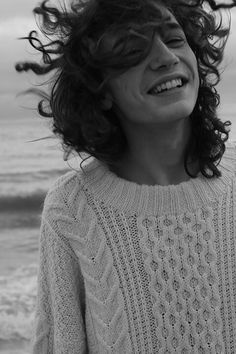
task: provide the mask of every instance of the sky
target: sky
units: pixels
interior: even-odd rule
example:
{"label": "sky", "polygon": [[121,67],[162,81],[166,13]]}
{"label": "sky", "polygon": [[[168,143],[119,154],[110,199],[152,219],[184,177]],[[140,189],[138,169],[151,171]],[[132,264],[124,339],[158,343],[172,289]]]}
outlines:
{"label": "sky", "polygon": [[[0,61],[0,119],[9,119],[17,117],[29,117],[36,114],[34,110],[36,103],[31,96],[19,96],[20,92],[31,87],[33,83],[37,82],[36,78],[33,74],[25,73],[20,74],[15,71],[14,66],[17,61],[26,60],[37,60],[40,58],[34,51],[26,41],[18,40],[19,37],[28,35],[29,31],[37,28],[32,10],[40,1],[32,0],[6,0],[1,4],[0,21],[0,46],[1,50]],[[232,17],[232,24],[230,37],[227,44],[223,65],[224,71],[221,82],[217,88],[221,96],[221,102],[220,111],[225,115],[236,113],[236,91],[235,87],[236,75],[236,8],[231,11]]]}

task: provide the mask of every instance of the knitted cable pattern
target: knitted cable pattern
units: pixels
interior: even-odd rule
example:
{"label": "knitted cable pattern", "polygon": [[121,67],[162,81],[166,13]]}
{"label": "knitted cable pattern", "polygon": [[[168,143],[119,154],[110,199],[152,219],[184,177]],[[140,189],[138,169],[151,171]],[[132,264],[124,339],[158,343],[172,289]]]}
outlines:
{"label": "knitted cable pattern", "polygon": [[110,354],[121,353],[144,354],[163,353],[167,354],[210,353],[221,353],[234,354],[236,350],[236,185],[235,177],[236,165],[236,150],[234,144],[229,144],[220,165],[223,177],[210,180],[202,177],[174,186],[140,186],[117,177],[96,159],[87,165],[84,172],[70,172],[59,179],[48,193],[42,217],[38,282],[38,294],[33,341],[33,354],[69,353]]}

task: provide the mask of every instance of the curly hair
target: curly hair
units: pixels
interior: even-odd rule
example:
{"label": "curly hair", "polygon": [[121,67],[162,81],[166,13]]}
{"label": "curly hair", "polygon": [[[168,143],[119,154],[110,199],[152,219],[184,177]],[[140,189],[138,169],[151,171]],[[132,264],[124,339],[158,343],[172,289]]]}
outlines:
{"label": "curly hair", "polygon": [[[200,85],[197,101],[191,116],[192,135],[185,153],[185,169],[189,176],[196,177],[188,171],[187,162],[189,157],[193,160],[198,160],[201,173],[208,178],[222,175],[217,167],[225,151],[225,143],[228,139],[231,121],[223,122],[217,117],[217,108],[220,102],[220,97],[215,87],[221,79],[219,66],[223,58],[224,49],[229,33],[230,27],[224,28],[221,13],[217,22],[216,10],[236,7],[236,0],[230,4],[218,3],[212,0],[121,0],[117,1],[101,0],[75,0],[69,7],[62,3],[60,7],[49,6],[46,0],[33,10],[38,20],[40,29],[47,39],[45,45],[38,37],[37,31],[32,31],[26,38],[34,48],[42,53],[42,63],[22,62],[16,64],[16,71],[26,71],[31,70],[38,75],[48,74],[50,84],[49,92],[36,90],[41,97],[38,106],[39,113],[45,117],[51,117],[53,121],[53,133],[60,137],[64,150],[68,154],[73,150],[79,154],[84,152],[106,163],[111,163],[124,155],[127,145],[126,138],[118,118],[112,108],[106,111],[102,108],[106,90],[106,85],[110,78],[125,71],[141,62],[149,53],[152,43],[150,32],[154,35],[155,29],[163,22],[163,14],[158,5],[164,5],[174,16],[183,29],[189,44],[197,59]],[[101,44],[106,35],[119,33],[119,45],[109,52],[101,51]],[[128,43],[135,41],[140,50],[128,51]]]}

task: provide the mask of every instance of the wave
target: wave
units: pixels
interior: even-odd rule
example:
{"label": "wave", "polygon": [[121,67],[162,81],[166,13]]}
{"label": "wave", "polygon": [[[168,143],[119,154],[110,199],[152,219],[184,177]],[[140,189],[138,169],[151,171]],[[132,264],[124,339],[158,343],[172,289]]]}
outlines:
{"label": "wave", "polygon": [[1,171],[0,174],[0,182],[2,181],[6,181],[10,182],[14,181],[15,182],[22,181],[26,181],[30,179],[34,180],[37,179],[44,179],[53,178],[68,172],[69,169],[67,168],[56,169],[44,170],[41,169],[39,170],[32,171],[32,166],[30,171],[25,171],[27,170],[14,172],[8,171]]}
{"label": "wave", "polygon": [[44,190],[37,190],[30,194],[20,195],[6,195],[0,196],[0,212],[6,212],[15,211],[19,212],[28,211],[39,211],[42,209],[44,200],[47,192]]}
{"label": "wave", "polygon": [[37,264],[29,264],[14,271],[11,275],[5,276],[0,276],[0,286],[1,290],[0,295],[0,348],[3,341],[24,340],[30,340],[32,333],[32,328],[34,317],[34,313],[36,301],[37,281],[37,274],[38,268]]}

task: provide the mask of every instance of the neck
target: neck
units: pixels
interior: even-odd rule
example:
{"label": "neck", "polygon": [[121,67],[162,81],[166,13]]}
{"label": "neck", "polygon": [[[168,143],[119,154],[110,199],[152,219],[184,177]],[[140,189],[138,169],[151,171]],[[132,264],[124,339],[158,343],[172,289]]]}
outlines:
{"label": "neck", "polygon": [[[117,163],[112,166],[112,170],[121,177],[139,184],[157,185],[163,185],[178,184],[191,178],[184,169],[184,158],[187,145],[190,138],[191,130],[188,117],[188,119],[182,120],[168,127],[149,127],[149,129],[145,129],[143,127],[136,127],[131,130],[126,130],[127,135],[127,139],[129,143],[127,154]],[[189,165],[190,172],[194,173],[198,172],[198,164]]]}

